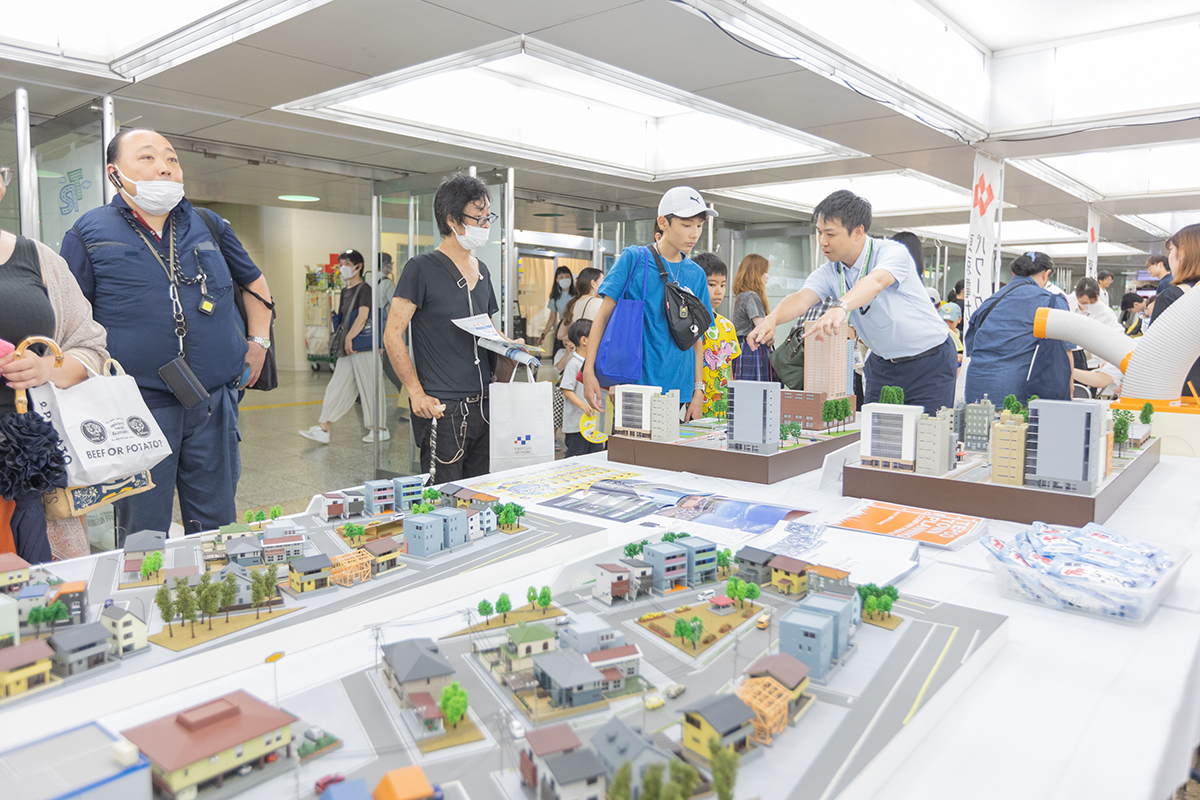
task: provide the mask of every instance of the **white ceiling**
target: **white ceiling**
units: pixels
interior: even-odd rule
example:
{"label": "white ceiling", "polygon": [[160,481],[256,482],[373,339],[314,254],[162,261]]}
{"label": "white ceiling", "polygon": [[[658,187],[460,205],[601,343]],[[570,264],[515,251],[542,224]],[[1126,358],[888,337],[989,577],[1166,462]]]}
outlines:
{"label": "white ceiling", "polygon": [[[234,38],[230,42],[132,83],[110,73],[21,58],[0,48],[0,109],[12,106],[5,96],[25,85],[36,121],[53,118],[112,92],[120,120],[200,142],[225,143],[262,152],[328,159],[400,173],[442,173],[460,166],[515,167],[521,196],[547,198],[523,211],[518,227],[578,233],[591,208],[653,205],[662,185],[487,151],[486,145],[454,145],[275,110],[278,106],[525,34],[548,44],[869,155],[824,163],[763,168],[747,167],[690,181],[701,191],[908,170],[963,188],[970,186],[974,149],[953,137],[786,60],[753,52],[701,17],[668,0],[331,0],[311,3],[303,13]],[[1010,50],[1199,13],[1200,2],[1180,0],[1131,3],[1126,0],[979,3],[975,0],[919,0],[989,50]],[[188,153],[184,159],[189,194],[200,199],[283,205],[278,194],[316,194],[322,209],[364,213],[371,193],[369,181],[296,168]],[[1200,121],[1183,121],[1130,127],[1111,126],[1049,138],[997,136],[979,146],[1002,157],[1036,157],[1200,139]],[[1005,221],[1050,219],[1081,230],[1087,223],[1087,203],[1039,178],[1010,167],[1005,175]],[[1168,215],[1200,208],[1200,193],[1180,196],[1105,200],[1096,204],[1108,213]],[[768,203],[714,196],[725,221],[752,223],[804,219],[804,214]],[[1146,251],[1159,241],[1137,227],[1106,216],[1102,237]],[[963,224],[968,212],[951,210],[887,218],[887,227]],[[516,107],[502,113],[527,117],[530,124],[555,125],[535,108]],[[444,99],[467,108],[477,105],[467,84]],[[531,217],[535,213],[563,213],[564,217]]]}

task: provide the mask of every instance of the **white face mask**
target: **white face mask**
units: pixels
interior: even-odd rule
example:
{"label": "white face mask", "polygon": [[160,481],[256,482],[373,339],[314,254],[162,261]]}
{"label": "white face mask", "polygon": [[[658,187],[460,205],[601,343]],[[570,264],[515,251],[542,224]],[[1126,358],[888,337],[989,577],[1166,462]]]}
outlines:
{"label": "white face mask", "polygon": [[560,278],[557,282],[560,288],[564,291],[569,291],[571,283],[571,280],[568,278]]}
{"label": "white face mask", "polygon": [[464,234],[455,234],[460,245],[467,250],[473,250],[482,247],[488,243],[490,234],[490,228],[481,227],[464,224]]}
{"label": "white face mask", "polygon": [[141,181],[132,181],[117,169],[117,175],[127,184],[133,184],[136,188],[136,195],[133,199],[137,206],[149,214],[154,216],[165,215],[177,206],[184,196],[184,184],[169,180]]}
{"label": "white face mask", "polygon": [[348,282],[353,278],[356,273],[356,267],[352,265],[341,265],[339,268],[340,274],[344,282]]}

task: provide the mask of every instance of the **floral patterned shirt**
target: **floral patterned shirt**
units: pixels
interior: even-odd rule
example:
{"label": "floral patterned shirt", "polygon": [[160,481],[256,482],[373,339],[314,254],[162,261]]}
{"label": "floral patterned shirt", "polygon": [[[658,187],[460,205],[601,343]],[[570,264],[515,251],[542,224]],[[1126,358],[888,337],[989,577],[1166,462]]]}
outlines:
{"label": "floral patterned shirt", "polygon": [[741,352],[734,326],[727,318],[714,313],[714,321],[704,335],[703,370],[704,393],[703,415],[724,417],[724,411],[719,412],[715,410],[716,403],[723,398],[723,388],[729,383],[731,362],[739,356]]}

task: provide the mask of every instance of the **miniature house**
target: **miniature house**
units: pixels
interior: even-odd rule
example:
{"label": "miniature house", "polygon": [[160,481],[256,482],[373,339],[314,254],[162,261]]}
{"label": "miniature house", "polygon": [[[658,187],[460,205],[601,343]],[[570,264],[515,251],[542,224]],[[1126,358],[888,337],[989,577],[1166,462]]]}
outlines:
{"label": "miniature house", "polygon": [[435,790],[420,766],[412,765],[388,771],[377,785],[372,795],[373,800],[422,800],[435,797]]}
{"label": "miniature house", "polygon": [[406,640],[383,646],[383,676],[386,685],[401,708],[411,708],[414,693],[423,692],[439,697],[442,689],[450,684],[455,671],[449,660],[429,637]]}
{"label": "miniature house", "polygon": [[166,538],[166,533],[155,531],[143,530],[128,535],[125,539],[123,552],[127,557],[142,558],[149,553],[164,550]]}
{"label": "miniature house", "polygon": [[67,624],[83,624],[86,620],[88,606],[87,589],[87,581],[74,581],[60,584],[52,589],[54,593],[47,606],[60,601],[67,607],[70,617]]}
{"label": "miniature house", "polygon": [[320,503],[319,509],[322,520],[326,522],[336,519],[346,519],[349,515],[346,505],[346,498],[340,492],[328,492],[321,495],[319,499]]}
{"label": "miniature house", "polygon": [[365,481],[363,488],[365,499],[364,513],[370,516],[394,513],[395,507],[395,490],[391,480],[377,480]]}
{"label": "miniature house", "polygon": [[668,766],[674,759],[674,755],[668,751],[658,747],[637,728],[633,727],[617,716],[612,716],[592,737],[589,743],[604,767],[609,783],[623,763],[627,762],[631,764],[630,800],[640,800],[642,793],[642,779],[650,765],[660,765],[666,774]]}
{"label": "miniature house", "polygon": [[148,646],[146,622],[130,610],[122,608],[114,604],[103,610],[100,616],[100,623],[109,631],[110,654],[114,656],[123,656],[142,650]]}
{"label": "miniature house", "polygon": [[769,564],[771,572],[771,588],[775,591],[785,595],[803,597],[808,593],[808,570],[810,566],[807,562],[781,555],[773,556]]}
{"label": "miniature house", "polygon": [[597,564],[598,575],[593,586],[593,596],[610,606],[616,602],[631,599],[631,589],[629,568],[623,565],[608,563]]}
{"label": "miniature house", "polygon": [[966,405],[964,412],[963,435],[964,448],[968,451],[986,453],[989,449],[990,438],[993,424],[996,418],[996,410],[994,405],[985,394],[979,402]]}
{"label": "miniature house", "polygon": [[833,661],[834,619],[827,615],[794,607],[781,617],[779,624],[779,652],[796,658],[808,667],[810,674],[813,678],[820,679],[829,671]]}
{"label": "miniature house", "polygon": [[0,754],[0,774],[5,775],[5,795],[8,800],[68,800],[152,800],[153,790],[150,761],[130,743],[118,737],[95,722],[89,722],[46,737],[23,743]]}
{"label": "miniature house", "polygon": [[717,739],[722,747],[736,753],[744,753],[751,748],[750,740],[753,733],[754,712],[736,695],[714,694],[684,708],[682,745],[688,750],[704,759],[704,764],[711,756],[709,745],[710,740]]}
{"label": "miniature house", "polygon": [[52,671],[61,677],[71,677],[108,663],[111,646],[109,629],[99,621],[70,627],[55,633],[47,640],[54,652],[52,658]]}
{"label": "miniature house", "polygon": [[688,536],[676,540],[676,544],[682,547],[686,552],[687,573],[686,582],[689,587],[694,587],[716,581],[717,565],[716,561],[717,549],[714,543],[698,537]]}
{"label": "miniature house", "polygon": [[853,593],[854,591],[849,582],[850,573],[848,571],[820,565],[809,565],[808,570],[809,590],[815,592],[837,592],[843,594]]}
{"label": "miniature house", "polygon": [[860,459],[863,466],[899,471],[916,472],[916,455],[917,423],[924,410],[922,406],[915,406],[879,403],[868,403],[863,406],[861,416]]}
{"label": "miniature house", "polygon": [[283,564],[303,556],[305,536],[298,534],[277,536],[264,536],[261,542],[262,548],[262,559],[264,564]]}
{"label": "miniature house", "polygon": [[575,616],[567,627],[559,632],[560,647],[582,654],[586,654],[611,648],[624,646],[626,641],[624,632],[615,631],[610,624],[602,619],[595,612],[585,612]]}
{"label": "miniature house", "polygon": [[347,516],[359,516],[364,514],[366,501],[365,494],[360,491],[352,489],[348,489],[341,492],[345,498],[345,510]]}
{"label": "miniature house", "polygon": [[50,592],[51,588],[47,583],[30,583],[22,588],[16,593],[18,620],[21,625],[26,625],[29,613],[34,607],[43,607],[48,605],[47,598],[52,596]]}
{"label": "miniature house", "polygon": [[738,578],[749,583],[754,583],[762,588],[772,582],[772,571],[769,566],[771,560],[775,558],[775,554],[750,546],[744,546],[736,553],[736,561],[738,568]]}
{"label": "miniature house", "polygon": [[832,651],[834,659],[842,660],[850,646],[850,635],[853,618],[853,603],[849,596],[838,596],[830,594],[810,593],[799,605],[800,609],[829,616],[834,622]]}
{"label": "miniature house", "polygon": [[585,654],[586,659],[590,665],[604,673],[610,670],[615,670],[625,677],[631,677],[640,673],[641,652],[637,645],[623,645],[594,651]]}
{"label": "miniature house", "polygon": [[456,508],[459,507],[456,497],[460,493],[464,491],[464,487],[457,484],[451,483],[446,483],[438,490],[440,494],[440,503],[442,507]]}
{"label": "miniature house", "polygon": [[916,473],[927,475],[942,475],[953,469],[957,462],[957,443],[953,433],[953,413],[951,409],[943,407],[934,418],[922,413],[917,423],[917,450]]}
{"label": "miniature house", "polygon": [[617,563],[629,568],[631,600],[635,600],[640,596],[649,596],[652,590],[653,582],[653,568],[651,564],[641,559],[623,558]]}
{"label": "miniature house", "polygon": [[433,511],[428,515],[441,521],[442,529],[442,549],[450,550],[468,543],[468,521],[467,512],[462,508],[440,508]]}
{"label": "miniature house", "polygon": [[444,524],[442,519],[428,514],[416,515],[403,519],[403,528],[408,554],[417,557],[426,558],[436,554],[442,550],[444,538]]}
{"label": "miniature house", "polygon": [[10,647],[0,649],[0,697],[12,697],[37,688],[47,683],[51,672],[53,651],[45,639],[30,639],[29,641]]}
{"label": "miniature house", "polygon": [[407,476],[392,479],[395,507],[397,511],[408,511],[415,505],[422,501],[423,489],[422,479],[418,476]]}
{"label": "miniature house", "polygon": [[304,530],[296,525],[296,521],[292,518],[282,517],[267,522],[263,527],[261,531],[261,538],[263,539],[302,534]]}
{"label": "miniature house", "polygon": [[372,577],[377,577],[403,566],[398,559],[403,551],[403,545],[391,536],[365,543],[364,548],[372,557],[371,570]]}
{"label": "miniature house", "polygon": [[18,610],[18,602],[16,598],[5,593],[0,593],[0,649],[20,644],[20,624]]}
{"label": "miniature house", "polygon": [[571,650],[555,650],[533,656],[533,668],[538,685],[549,694],[551,701],[556,708],[569,708],[578,707],[601,701],[603,697],[604,685],[609,679],[589,663],[583,655]]}
{"label": "miniature house", "polygon": [[289,585],[293,592],[298,593],[320,590],[326,588],[330,585],[330,578],[333,565],[329,557],[323,553],[294,560],[289,565]]}
{"label": "miniature house", "polygon": [[1103,480],[1107,457],[1107,405],[1099,400],[1056,401],[1039,399],[1030,401],[1025,453],[1025,485],[1080,494],[1093,494]]}
{"label": "miniature house", "polygon": [[263,543],[255,536],[243,536],[226,541],[226,556],[228,561],[242,566],[249,567],[259,566],[263,564]]}
{"label": "miniature house", "polygon": [[30,582],[29,570],[30,566],[28,562],[13,553],[0,553],[0,592],[11,594],[18,592]]}
{"label": "miniature house", "polygon": [[800,710],[803,695],[809,685],[809,668],[792,655],[780,653],[764,656],[749,667],[744,673],[751,679],[769,677],[778,683],[788,694],[788,716],[792,717]]}
{"label": "miniature house", "polygon": [[687,588],[688,564],[688,551],[677,543],[667,542],[661,542],[645,546],[642,554],[645,560],[651,565],[654,591],[663,594],[679,589]]}
{"label": "miniature house", "polygon": [[552,788],[551,796],[565,800],[589,800],[593,798],[600,800],[606,796],[606,779],[605,766],[590,748],[580,748],[568,753],[564,752],[547,756],[545,760],[546,768],[545,779]]}
{"label": "miniature house", "polygon": [[727,447],[731,450],[764,454],[776,453],[779,448],[780,408],[780,385],[772,381],[756,381],[730,380],[727,387],[726,432]]}
{"label": "miniature house", "polygon": [[291,755],[292,725],[298,718],[261,701],[242,689],[174,714],[168,715],[120,733],[130,741],[150,760],[156,789],[170,799],[194,787],[212,781],[219,787],[224,785],[225,776],[246,764],[253,764],[262,769],[269,754],[278,753],[285,758]]}
{"label": "miniature house", "polygon": [[545,759],[557,754],[573,752],[581,748],[582,744],[570,724],[560,724],[552,726],[528,731],[521,752],[519,766],[523,784],[537,789],[540,780],[544,779],[546,775]]}
{"label": "miniature house", "polygon": [[532,669],[534,655],[550,652],[557,649],[557,640],[554,632],[547,626],[541,623],[526,624],[522,621],[507,629],[507,640],[500,648],[501,665],[504,672],[509,673]]}
{"label": "miniature house", "polygon": [[1001,413],[1000,419],[992,425],[991,445],[992,483],[1020,486],[1024,485],[1025,469],[1025,453],[1028,424],[1022,415],[1013,414],[1006,410]]}

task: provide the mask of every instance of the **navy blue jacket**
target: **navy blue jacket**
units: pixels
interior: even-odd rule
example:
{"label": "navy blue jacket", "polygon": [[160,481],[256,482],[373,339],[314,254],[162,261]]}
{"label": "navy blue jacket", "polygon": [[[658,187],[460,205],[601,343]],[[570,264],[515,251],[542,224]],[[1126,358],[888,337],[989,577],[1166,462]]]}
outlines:
{"label": "navy blue jacket", "polygon": [[245,326],[234,304],[234,284],[248,285],[262,275],[226,222],[220,219],[223,232],[219,247],[206,224],[187,199],[183,199],[169,215],[161,244],[136,218],[120,194],[107,205],[85,213],[64,237],[61,254],[93,308],[94,318],[108,330],[108,351],[136,380],[149,407],[164,407],[178,402],[157,373],[159,368],[179,355],[167,275],[134,229],[135,224],[159,251],[164,263],[169,263],[170,225],[175,225],[177,258],[185,276],[194,277],[203,267],[208,294],[216,303],[211,316],[200,312],[201,286],[180,284],[180,300],[188,325],[187,343],[190,366],[209,392],[242,376],[247,348]]}

